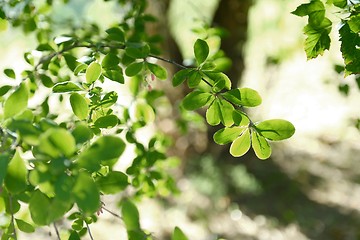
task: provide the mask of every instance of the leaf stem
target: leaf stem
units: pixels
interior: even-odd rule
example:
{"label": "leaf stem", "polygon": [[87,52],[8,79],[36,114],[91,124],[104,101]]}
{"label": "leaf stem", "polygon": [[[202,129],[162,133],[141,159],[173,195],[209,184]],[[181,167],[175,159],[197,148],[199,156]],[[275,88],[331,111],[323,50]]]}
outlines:
{"label": "leaf stem", "polygon": [[9,204],[11,215],[11,224],[13,228],[13,234],[12,234],[14,238],[14,240],[17,240],[17,235],[15,225],[15,220],[13,210],[13,206],[12,201],[13,199],[11,194],[9,194]]}

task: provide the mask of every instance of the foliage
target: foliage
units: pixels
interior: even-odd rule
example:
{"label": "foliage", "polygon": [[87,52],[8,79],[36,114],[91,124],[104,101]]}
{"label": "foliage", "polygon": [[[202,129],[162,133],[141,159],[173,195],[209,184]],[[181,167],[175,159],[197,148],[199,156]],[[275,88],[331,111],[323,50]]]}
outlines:
{"label": "foliage", "polygon": [[[121,5],[128,5],[123,21],[109,27],[103,32],[96,23],[66,29],[68,33],[57,36],[57,32],[52,27],[54,23],[51,17],[52,1],[41,2],[12,0],[0,2],[0,16],[2,25],[10,24],[36,36],[38,44],[34,51],[24,53],[24,59],[31,66],[18,77],[13,69],[7,68],[3,73],[10,79],[14,79],[14,85],[1,85],[0,156],[0,211],[9,219],[0,226],[3,230],[2,239],[16,239],[17,230],[30,233],[37,227],[53,223],[65,217],[73,223],[68,232],[68,239],[79,239],[88,232],[91,238],[89,225],[97,220],[96,214],[105,208],[101,201],[101,195],[122,193],[121,214],[129,239],[151,239],[151,235],[140,227],[138,207],[132,202],[145,196],[165,195],[176,192],[176,186],[168,168],[166,151],[169,146],[169,140],[161,134],[156,134],[145,144],[138,139],[137,132],[153,122],[157,115],[156,101],[164,95],[163,91],[144,88],[147,78],[164,80],[168,78],[167,70],[158,62],[170,63],[182,69],[172,77],[173,86],[177,87],[185,82],[192,91],[185,96],[181,104],[184,109],[191,111],[206,107],[206,120],[211,126],[224,125],[214,135],[214,141],[219,144],[231,143],[230,152],[235,157],[243,155],[252,147],[259,159],[268,159],[271,153],[270,141],[277,141],[291,137],[295,131],[294,125],[285,120],[275,119],[254,123],[244,111],[244,107],[257,107],[262,101],[260,96],[254,89],[231,87],[231,80],[220,70],[221,66],[216,64],[218,55],[211,53],[206,39],[198,39],[193,46],[196,66],[184,66],[159,56],[158,37],[147,35],[146,23],[154,21],[154,17],[144,13],[147,1],[116,1]],[[105,90],[104,86],[110,82],[129,85],[133,102],[129,105],[124,104],[118,92]],[[117,171],[115,166],[129,144],[134,146],[136,155],[126,172]],[[47,95],[36,105],[30,107],[29,101],[38,96],[40,91],[45,91]],[[71,114],[56,112],[56,107],[67,103],[71,109]],[[188,239],[176,226],[172,239]],[[307,9],[300,14],[315,14],[312,21],[317,24],[318,15]],[[24,210],[30,212],[30,218],[22,218]],[[353,29],[354,24],[350,20],[349,29]],[[322,45],[313,48],[318,52]],[[319,39],[326,38],[323,32]],[[321,40],[322,44],[326,44],[326,40]]]}
{"label": "foliage", "polygon": [[305,43],[305,49],[308,59],[315,58],[319,55],[323,54],[325,50],[329,50],[330,46],[330,39],[329,34],[331,31],[332,25],[340,23],[337,22],[333,23],[330,19],[326,17],[327,9],[333,6],[340,10],[340,14],[341,24],[339,30],[339,39],[341,43],[340,52],[341,50],[345,66],[345,75],[360,74],[360,50],[358,46],[360,39],[359,33],[360,31],[360,2],[356,0],[352,1],[342,0],[329,0],[326,2],[327,6],[320,0],[311,0],[310,3],[306,3],[301,5],[294,11],[292,13],[298,16],[308,16],[308,23],[304,28],[304,32],[307,36]]}

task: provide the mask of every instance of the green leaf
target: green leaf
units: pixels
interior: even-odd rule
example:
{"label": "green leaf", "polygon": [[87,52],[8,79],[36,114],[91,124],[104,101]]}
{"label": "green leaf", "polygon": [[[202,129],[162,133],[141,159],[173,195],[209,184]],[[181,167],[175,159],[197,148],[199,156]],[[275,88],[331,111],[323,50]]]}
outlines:
{"label": "green leaf", "polygon": [[309,24],[304,27],[304,32],[307,36],[306,40],[305,41],[305,51],[308,59],[316,58],[319,55],[323,55],[324,51],[329,49],[331,40],[330,39],[329,34],[331,30],[332,23],[329,19],[325,18],[322,23],[313,28],[313,26]]}
{"label": "green leaf", "polygon": [[206,120],[209,124],[210,125],[214,126],[218,125],[221,121],[220,111],[219,106],[217,98],[215,101],[213,101],[209,107],[206,112]]}
{"label": "green leaf", "polygon": [[87,118],[89,113],[89,107],[87,102],[85,98],[81,95],[77,93],[72,93],[70,97],[70,103],[73,111],[76,116],[81,120],[83,120]]}
{"label": "green leaf", "polygon": [[60,128],[51,128],[48,130],[40,136],[39,141],[39,145],[38,147],[39,151],[51,157],[55,158],[63,156],[69,157],[73,155],[76,149],[76,143],[74,137],[67,130]]}
{"label": "green leaf", "polygon": [[133,43],[135,44],[129,44],[128,42],[127,46],[128,45],[125,49],[125,53],[130,57],[137,59],[143,59],[147,57],[148,57],[149,53],[150,53],[150,49],[149,45],[145,44],[139,44]]}
{"label": "green leaf", "polygon": [[291,137],[295,132],[295,128],[292,123],[289,122],[285,120],[279,119],[273,119],[271,120],[267,120],[256,124],[256,130],[264,137],[270,140],[276,141],[286,139]]}
{"label": "green leaf", "polygon": [[220,118],[221,122],[224,126],[229,127],[234,124],[234,122],[233,117],[232,119],[234,109],[233,105],[228,102],[228,101],[222,99],[217,103],[219,106]]}
{"label": "green leaf", "polygon": [[233,127],[226,127],[217,131],[214,135],[213,138],[216,143],[220,145],[223,145],[229,143],[233,141],[244,132],[247,128],[247,126],[235,126]]}
{"label": "green leaf", "polygon": [[348,23],[349,26],[352,32],[357,33],[359,33],[360,31],[360,14],[356,14],[358,15],[351,16],[347,23]]}
{"label": "green leaf", "polygon": [[25,82],[22,82],[18,88],[5,100],[4,107],[4,118],[6,119],[14,116],[18,114],[27,108],[28,100],[28,90],[25,84]]}
{"label": "green leaf", "polygon": [[78,86],[78,85],[74,83],[69,81],[64,81],[66,82],[62,82],[55,84],[55,85],[52,90],[55,93],[60,93],[67,92],[78,91],[82,90],[82,88]]}
{"label": "green leaf", "polygon": [[4,74],[10,78],[11,78],[15,79],[16,77],[14,70],[12,69],[6,68],[8,69],[4,69]]}
{"label": "green leaf", "polygon": [[10,161],[7,167],[7,172],[5,176],[4,182],[7,189],[10,193],[14,194],[22,192],[27,186],[27,175],[28,171],[25,165],[25,161],[21,158],[19,149],[17,149],[13,157]]}
{"label": "green leaf", "polygon": [[85,73],[88,67],[88,65],[81,63],[77,65],[73,71],[74,71],[74,75],[77,76],[78,76],[83,73]]}
{"label": "green leaf", "polygon": [[192,71],[189,75],[188,80],[188,84],[189,88],[193,88],[197,87],[200,83],[202,79],[202,77],[199,71]]}
{"label": "green leaf", "polygon": [[32,195],[29,202],[29,209],[31,217],[35,224],[40,225],[47,225],[51,222],[48,216],[49,215],[49,211],[52,211],[50,204],[50,199],[44,194],[39,190],[35,190],[35,191]]}
{"label": "green leaf", "polygon": [[125,189],[129,184],[127,175],[121,172],[117,171],[112,171],[107,175],[99,178],[96,182],[99,187],[100,191],[106,194],[113,194],[118,193]]}
{"label": "green leaf", "polygon": [[186,236],[179,227],[175,227],[174,232],[173,232],[171,240],[188,240],[188,238]]}
{"label": "green leaf", "polygon": [[9,85],[5,85],[1,87],[0,88],[0,96],[2,96],[6,94],[6,93],[13,87]]}
{"label": "green leaf", "polygon": [[180,85],[188,78],[190,74],[193,70],[194,69],[183,69],[174,74],[172,81],[173,86],[176,87]]}
{"label": "green leaf", "polygon": [[77,144],[82,143],[83,143],[89,140],[93,137],[93,133],[86,124],[81,124],[76,125],[75,129],[72,131],[72,135],[73,135]]}
{"label": "green leaf", "polygon": [[102,136],[93,143],[90,147],[86,149],[79,155],[78,159],[78,163],[79,167],[84,168],[90,171],[97,171],[100,167],[100,163],[103,161],[107,161],[119,158],[122,153],[124,152],[125,148],[125,143],[120,138],[113,136]]}
{"label": "green leaf", "polygon": [[252,138],[251,139],[252,147],[255,153],[258,158],[263,160],[269,158],[271,155],[271,148],[269,144],[265,138],[255,131],[253,131],[251,135]]}
{"label": "green leaf", "polygon": [[86,71],[86,82],[90,84],[96,81],[100,77],[101,73],[101,66],[100,64],[96,62],[92,62],[88,67]]}
{"label": "green leaf", "polygon": [[250,122],[249,118],[242,112],[239,110],[234,110],[233,113],[233,117],[232,115],[234,122],[234,124],[238,126],[248,126]]}
{"label": "green leaf", "polygon": [[77,178],[76,182],[72,191],[75,198],[75,201],[78,206],[84,213],[88,214],[92,214],[98,210],[99,210],[100,206],[100,193],[95,183],[88,173],[84,172],[80,172]]}
{"label": "green leaf", "polygon": [[122,218],[123,220],[127,231],[133,231],[140,230],[139,215],[139,213],[137,207],[129,200],[124,200],[122,203],[121,208]]}
{"label": "green leaf", "polygon": [[239,88],[237,89],[233,89],[222,94],[221,95],[227,100],[234,104],[249,107],[254,107],[260,105],[262,102],[261,96],[258,93],[258,92],[252,89],[248,88]]}
{"label": "green leaf", "polygon": [[203,92],[195,90],[195,91],[192,92],[185,96],[182,103],[185,109],[190,110],[194,110],[202,107],[206,105],[210,102],[214,100],[214,96],[211,93]]}
{"label": "green leaf", "polygon": [[125,40],[125,36],[124,32],[119,28],[117,27],[114,27],[107,29],[106,32],[108,35],[108,37],[107,38],[114,41],[120,42],[124,42]]}
{"label": "green leaf", "polygon": [[162,67],[156,64],[154,64],[147,62],[146,64],[148,68],[158,79],[162,79],[163,80],[167,79],[167,71]]}
{"label": "green leaf", "polygon": [[345,64],[345,74],[347,75],[360,73],[360,49],[358,49],[358,44],[360,41],[360,36],[352,31],[348,23],[344,23],[340,29],[339,31],[340,35],[341,47],[342,56],[343,56]]}
{"label": "green leaf", "polygon": [[150,105],[145,102],[136,102],[134,106],[134,116],[137,120],[142,121],[146,122],[144,123],[149,123],[154,121],[155,119],[155,114],[154,110]]}
{"label": "green leaf", "polygon": [[74,72],[77,66],[80,65],[76,60],[76,59],[73,55],[68,53],[64,53],[63,56],[67,65],[68,66],[70,70]]}
{"label": "green leaf", "polygon": [[235,157],[239,157],[242,156],[247,153],[250,148],[251,144],[250,136],[250,132],[248,128],[239,136],[239,137],[234,140],[230,147],[230,154]]}
{"label": "green leaf", "polygon": [[197,39],[194,45],[194,52],[195,58],[198,64],[199,65],[205,61],[209,54],[209,48],[207,43],[206,42],[206,41],[199,39]]}
{"label": "green leaf", "polygon": [[54,84],[51,78],[48,76],[44,74],[40,74],[38,75],[43,85],[48,88],[51,88],[55,85]]}
{"label": "green leaf", "polygon": [[9,158],[8,154],[1,153],[0,156],[0,186],[2,186],[3,181],[5,177],[7,171],[7,167],[9,163]]}
{"label": "green leaf", "polygon": [[334,5],[335,6],[341,8],[345,8],[347,5],[347,0],[332,0],[332,2]]}
{"label": "green leaf", "polygon": [[19,230],[26,233],[31,233],[35,232],[35,227],[30,224],[20,219],[15,218],[16,224]]}
{"label": "green leaf", "polygon": [[94,123],[94,125],[99,128],[111,128],[117,125],[119,120],[117,116],[113,115],[108,115],[98,118]]}
{"label": "green leaf", "polygon": [[202,72],[211,80],[213,87],[214,85],[213,90],[216,92],[218,92],[225,88],[229,90],[230,88],[231,90],[231,81],[226,74],[222,73],[223,72],[207,71]]}
{"label": "green leaf", "polygon": [[108,53],[104,58],[102,61],[101,66],[102,64],[102,68],[106,69],[110,69],[117,68],[119,63],[120,63],[120,60],[115,53]]}
{"label": "green leaf", "polygon": [[124,77],[122,71],[123,70],[119,67],[118,69],[114,70],[115,69],[105,71],[103,74],[105,77],[111,80],[119,83],[122,84],[124,83]]}
{"label": "green leaf", "polygon": [[294,11],[291,13],[300,16],[309,16],[309,24],[315,27],[318,25],[320,25],[323,21],[325,17],[325,8],[323,3],[319,0],[312,0],[310,3],[301,5]]}
{"label": "green leaf", "polygon": [[142,69],[144,64],[144,62],[135,62],[131,64],[125,69],[125,74],[130,77],[137,75]]}

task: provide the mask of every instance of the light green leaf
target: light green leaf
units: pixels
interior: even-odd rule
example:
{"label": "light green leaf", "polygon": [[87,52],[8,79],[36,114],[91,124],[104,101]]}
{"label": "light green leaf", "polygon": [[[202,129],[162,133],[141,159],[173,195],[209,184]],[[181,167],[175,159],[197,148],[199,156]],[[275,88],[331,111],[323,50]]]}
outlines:
{"label": "light green leaf", "polygon": [[256,130],[264,137],[270,140],[276,141],[286,139],[291,137],[295,132],[295,128],[292,123],[289,122],[285,120],[279,119],[273,119],[271,120],[267,120],[256,124]]}
{"label": "light green leaf", "polygon": [[77,93],[72,93],[70,97],[70,103],[73,111],[76,116],[81,120],[83,120],[87,118],[89,113],[89,107],[87,102],[85,98],[81,95]]}
{"label": "light green leaf", "polygon": [[226,127],[217,131],[214,135],[213,138],[216,143],[220,145],[223,145],[231,142],[234,140],[244,132],[247,128],[247,126],[235,126],[233,127]]}
{"label": "light green leaf", "polygon": [[210,125],[214,126],[218,125],[221,121],[220,111],[218,101],[218,99],[215,99],[209,107],[206,112],[206,120]]}
{"label": "light green leaf", "polygon": [[251,144],[250,136],[250,132],[248,128],[239,136],[239,137],[234,140],[230,147],[230,154],[235,157],[239,157],[242,156],[247,153],[250,148]]}
{"label": "light green leaf", "polygon": [[224,126],[229,127],[234,124],[233,116],[234,106],[227,101],[222,99],[221,100],[217,102],[220,113],[220,118],[221,122]]}
{"label": "light green leaf", "polygon": [[28,100],[28,90],[25,84],[25,82],[22,82],[18,88],[5,100],[4,107],[4,118],[6,119],[14,116],[20,113],[27,108]]}
{"label": "light green leaf", "polygon": [[26,233],[31,233],[35,232],[35,227],[30,224],[20,219],[15,218],[16,224],[19,230]]}
{"label": "light green leaf", "polygon": [[190,110],[194,110],[202,107],[213,101],[215,97],[210,93],[198,91],[196,90],[192,92],[185,96],[182,103],[185,109]]}
{"label": "light green leaf", "polygon": [[124,222],[127,231],[129,231],[140,230],[139,215],[139,213],[137,207],[129,200],[124,200],[122,203],[121,208],[122,218]]}
{"label": "light green leaf", "polygon": [[80,172],[77,178],[76,182],[72,191],[75,198],[75,201],[78,206],[84,213],[88,214],[92,214],[98,210],[99,210],[100,206],[100,193],[95,183],[92,178],[91,178],[87,172]]}
{"label": "light green leaf", "polygon": [[199,65],[205,61],[209,54],[209,48],[207,43],[206,42],[206,41],[199,39],[197,39],[194,45],[194,52],[195,58],[198,64]]}
{"label": "light green leaf", "polygon": [[347,5],[347,0],[331,0],[330,3],[331,1],[334,5],[335,6],[341,8],[345,8]]}
{"label": "light green leaf", "polygon": [[29,202],[29,209],[32,220],[38,225],[46,225],[50,223],[50,220],[48,216],[49,215],[49,211],[52,211],[50,204],[50,199],[44,194],[39,190],[35,190],[35,191],[32,195]]}
{"label": "light green leaf", "polygon": [[175,227],[174,232],[173,232],[171,240],[188,240],[188,238],[186,236],[179,227]]}
{"label": "light green leaf", "polygon": [[163,80],[167,79],[167,71],[162,67],[156,64],[154,64],[147,62],[146,64],[148,68],[158,79],[162,79]]}
{"label": "light green leaf", "polygon": [[298,16],[309,16],[309,24],[315,27],[318,25],[320,25],[323,21],[325,17],[325,8],[323,3],[319,0],[312,0],[310,3],[301,5],[294,11],[292,13]]}
{"label": "light green leaf", "polygon": [[74,138],[71,134],[71,133],[64,129],[60,128],[51,128],[41,135],[39,139],[39,145],[38,147],[39,151],[51,157],[55,158],[63,156],[69,157],[73,155],[76,149],[76,143]]}
{"label": "light green leaf", "polygon": [[234,124],[238,126],[248,126],[250,122],[249,118],[242,112],[239,110],[234,110],[233,112],[233,116]]}
{"label": "light green leaf", "polygon": [[257,91],[254,90],[249,88],[239,88],[237,89],[233,89],[222,94],[223,97],[232,103],[238,105],[249,107],[253,107],[257,106],[261,104],[262,100],[260,96]]}
{"label": "light green leaf", "polygon": [[130,77],[137,75],[142,69],[144,64],[144,62],[135,62],[131,64],[125,69],[125,74]]}
{"label": "light green leaf", "polygon": [[358,15],[351,16],[349,20],[348,19],[348,24],[352,32],[357,33],[359,33],[360,31],[360,14],[356,14]]}
{"label": "light green leaf", "polygon": [[189,76],[192,71],[195,71],[192,69],[183,69],[174,74],[172,81],[173,86],[176,87],[182,84]]}
{"label": "light green leaf", "polygon": [[332,24],[332,23],[329,19],[325,18],[321,24],[316,26],[316,28],[309,24],[304,27],[304,32],[307,36],[307,37],[305,41],[305,51],[308,59],[311,59],[316,57],[319,55],[323,55],[324,51],[329,49],[331,40],[330,39],[329,34],[331,30]]}
{"label": "light green leaf", "polygon": [[98,118],[94,123],[94,125],[99,128],[111,128],[117,125],[119,120],[117,116],[110,114],[112,115],[108,115]]}
{"label": "light green leaf", "polygon": [[55,85],[52,90],[55,93],[60,93],[67,92],[78,91],[82,90],[82,88],[78,86],[78,85],[74,83],[69,81],[64,81],[66,82],[62,82],[55,84]]}
{"label": "light green leaf", "polygon": [[[78,64],[76,67],[75,67],[73,71],[74,71],[74,75],[76,76],[80,76],[78,75],[85,73],[88,67],[89,66],[83,63]],[[80,61],[75,61],[78,62]]]}
{"label": "light green leaf", "polygon": [[154,121],[155,119],[155,114],[154,110],[150,105],[145,102],[136,102],[134,106],[134,118],[139,121],[143,121],[146,123],[150,123]]}
{"label": "light green leaf", "polygon": [[213,89],[215,92],[218,92],[225,88],[226,89],[231,89],[231,81],[227,75],[221,72],[211,71],[204,71],[203,73],[210,79],[213,86],[214,86]]}
{"label": "light green leaf", "polygon": [[112,171],[107,175],[99,178],[96,182],[99,187],[100,191],[106,194],[113,194],[118,193],[126,188],[129,184],[127,175],[121,172],[117,171]]}
{"label": "light green leaf", "polygon": [[92,62],[88,67],[85,74],[86,78],[86,82],[90,84],[96,81],[100,77],[101,73],[101,66],[100,64],[96,62]]}
{"label": "light green leaf", "polygon": [[80,123],[81,124],[76,125],[75,129],[72,131],[72,135],[73,135],[77,144],[82,143],[83,143],[89,140],[93,137],[93,133],[87,125],[88,124],[84,124]]}
{"label": "light green leaf", "polygon": [[252,143],[252,147],[255,153],[258,158],[263,160],[269,158],[271,155],[271,147],[265,138],[255,131],[253,131],[251,135],[252,135],[251,141]]}
{"label": "light green leaf", "polygon": [[107,161],[115,159],[120,157],[120,155],[124,152],[125,148],[125,143],[120,138],[113,136],[102,136],[93,143],[90,147],[86,149],[79,155],[78,159],[78,163],[79,167],[84,168],[90,171],[96,171],[100,169],[100,163],[103,161]]}
{"label": "light green leaf", "polygon": [[10,161],[7,167],[7,172],[4,180],[5,186],[9,192],[14,194],[22,192],[27,186],[27,175],[28,171],[25,164],[24,160],[21,158],[19,149],[17,149],[13,157]]}
{"label": "light green leaf", "polygon": [[12,69],[6,68],[8,69],[4,69],[4,74],[10,78],[15,79],[16,77],[14,70]]}

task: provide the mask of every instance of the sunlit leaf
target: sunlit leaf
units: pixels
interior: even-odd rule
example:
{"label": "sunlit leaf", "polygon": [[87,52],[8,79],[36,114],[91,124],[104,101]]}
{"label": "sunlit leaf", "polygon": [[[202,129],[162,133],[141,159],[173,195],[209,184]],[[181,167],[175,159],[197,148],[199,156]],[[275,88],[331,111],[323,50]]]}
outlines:
{"label": "sunlit leaf", "polygon": [[144,121],[145,123],[149,123],[154,121],[155,119],[155,114],[154,110],[150,105],[145,102],[136,102],[133,108],[134,110],[134,118],[140,121]]}
{"label": "sunlit leaf", "polygon": [[270,140],[277,141],[277,140],[281,140],[289,138],[295,133],[295,128],[292,123],[289,122],[285,120],[279,119],[274,119],[270,120],[267,120],[256,124],[256,129],[261,135]]}
{"label": "sunlit leaf", "polygon": [[119,120],[117,116],[110,114],[112,115],[108,115],[98,118],[94,123],[94,125],[99,128],[111,128],[117,125]]}
{"label": "sunlit leaf", "polygon": [[251,144],[250,132],[248,128],[239,136],[239,137],[234,140],[230,147],[230,154],[235,157],[239,157],[245,155],[243,154],[247,153],[250,148]]}
{"label": "sunlit leaf", "polygon": [[244,113],[239,110],[234,110],[232,115],[233,119],[235,125],[240,126],[248,126],[250,122],[249,118]]}
{"label": "sunlit leaf", "polygon": [[242,132],[247,129],[247,127],[241,126],[236,126],[232,127],[226,127],[219,130],[214,134],[213,138],[216,143],[220,145],[223,145],[231,142],[241,135]]}
{"label": "sunlit leaf", "polygon": [[230,127],[234,122],[233,117],[232,119],[234,109],[233,105],[228,102],[228,101],[221,99],[221,100],[217,102],[219,111],[220,113],[220,119],[222,124],[227,127]]}
{"label": "sunlit leaf", "polygon": [[127,175],[121,172],[117,171],[112,171],[107,175],[99,178],[96,182],[99,187],[100,191],[106,194],[114,194],[119,192],[125,189],[129,184]]}
{"label": "sunlit leaf", "polygon": [[88,67],[86,71],[86,82],[90,84],[96,81],[100,77],[101,73],[101,66],[100,64],[96,62],[92,62]]}
{"label": "sunlit leaf", "polygon": [[16,77],[14,70],[12,69],[6,68],[8,69],[4,69],[4,74],[10,78],[15,79]]}
{"label": "sunlit leaf", "polygon": [[188,240],[188,238],[186,236],[179,227],[175,227],[174,231],[173,232],[171,240]]}
{"label": "sunlit leaf", "polygon": [[209,107],[206,112],[206,120],[209,124],[213,126],[218,125],[221,121],[221,119],[219,105],[217,98],[216,100],[212,102],[212,103]]}
{"label": "sunlit leaf", "polygon": [[27,175],[28,171],[27,169],[24,161],[20,155],[20,151],[21,150],[17,149],[14,156],[13,157],[8,164],[7,168],[7,172],[5,176],[4,182],[6,187],[9,192],[14,194],[18,193],[22,191],[26,188],[27,184]]}
{"label": "sunlit leaf", "polygon": [[162,67],[156,64],[154,64],[147,62],[146,64],[148,68],[158,79],[162,79],[163,80],[167,79],[167,71]]}
{"label": "sunlit leaf", "polygon": [[193,72],[189,73],[188,80],[188,84],[189,88],[193,88],[197,87],[200,83],[202,79],[202,77],[199,71],[191,71]]}
{"label": "sunlit leaf", "polygon": [[197,39],[194,45],[194,52],[195,58],[198,64],[199,65],[205,61],[209,54],[209,48],[207,43],[206,42],[206,41],[199,39]]}
{"label": "sunlit leaf", "polygon": [[298,16],[309,16],[309,24],[314,26],[320,25],[323,21],[325,17],[325,8],[323,3],[319,0],[312,0],[310,3],[301,5],[294,11],[292,13]]}
{"label": "sunlit leaf", "polygon": [[41,152],[55,158],[62,156],[68,156],[66,157],[72,156],[76,149],[76,145],[75,140],[71,133],[64,129],[58,128],[51,128],[41,135],[39,139],[39,145],[38,147]]}
{"label": "sunlit leaf", "polygon": [[124,200],[121,205],[121,209],[122,217],[123,220],[127,231],[138,230],[140,229],[139,217],[139,213],[137,207],[129,200]]}
{"label": "sunlit leaf", "polygon": [[257,106],[261,104],[262,100],[260,96],[257,91],[254,90],[249,88],[239,88],[237,89],[233,89],[222,94],[223,97],[232,103],[238,105],[249,107],[253,107]]}
{"label": "sunlit leaf", "polygon": [[28,98],[28,90],[25,84],[25,82],[22,82],[18,88],[5,100],[4,107],[4,119],[12,117],[21,112],[27,108]]}
{"label": "sunlit leaf", "polygon": [[214,86],[213,89],[215,92],[218,92],[224,89],[224,88],[229,90],[230,88],[231,90],[231,81],[227,75],[221,72],[211,71],[202,72],[210,79],[213,86]]}
{"label": "sunlit leaf", "polygon": [[313,28],[313,26],[309,24],[304,27],[304,32],[307,36],[306,40],[305,41],[305,51],[308,59],[311,59],[316,57],[319,55],[323,55],[324,51],[329,49],[331,40],[330,39],[329,34],[331,30],[332,23],[329,19],[325,18],[322,23]]}
{"label": "sunlit leaf", "polygon": [[33,226],[30,224],[20,219],[17,219],[16,217],[15,221],[17,226],[20,231],[27,233],[33,233],[35,230],[34,226]]}
{"label": "sunlit leaf", "polygon": [[172,81],[173,86],[176,87],[180,85],[188,78],[190,74],[193,70],[194,69],[183,69],[174,74]]}
{"label": "sunlit leaf", "polygon": [[104,58],[102,61],[101,66],[102,64],[102,68],[107,69],[111,69],[115,67],[116,68],[120,62],[120,60],[115,53],[108,53]]}
{"label": "sunlit leaf", "polygon": [[65,82],[61,82],[56,84],[55,85],[52,90],[55,93],[61,93],[66,92],[79,91],[83,89],[76,84],[72,82],[68,81]]}
{"label": "sunlit leaf", "polygon": [[194,110],[202,107],[214,100],[214,96],[211,93],[203,92],[195,90],[187,95],[185,97],[183,100],[183,105],[185,109],[190,110]]}
{"label": "sunlit leaf", "polygon": [[268,142],[265,138],[255,131],[253,131],[251,135],[251,139],[252,147],[255,153],[258,158],[263,160],[269,158],[271,155],[271,147]]}
{"label": "sunlit leaf", "polygon": [[72,93],[70,97],[70,102],[72,109],[74,113],[79,119],[83,120],[87,118],[89,113],[89,106],[85,98],[81,95],[77,93]]}
{"label": "sunlit leaf", "polygon": [[29,204],[29,209],[32,220],[38,225],[46,225],[50,223],[50,220],[48,216],[49,215],[49,211],[51,211],[50,203],[50,199],[44,194],[39,190],[35,190],[35,191],[32,195]]}

